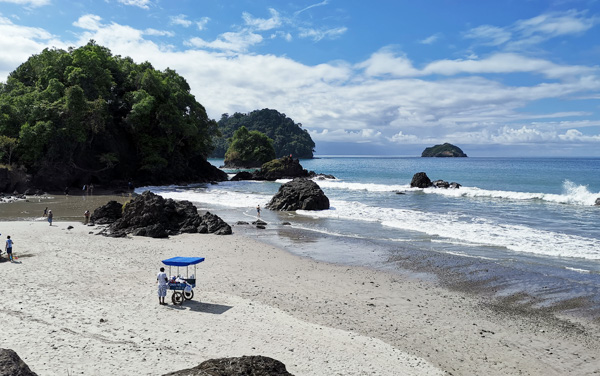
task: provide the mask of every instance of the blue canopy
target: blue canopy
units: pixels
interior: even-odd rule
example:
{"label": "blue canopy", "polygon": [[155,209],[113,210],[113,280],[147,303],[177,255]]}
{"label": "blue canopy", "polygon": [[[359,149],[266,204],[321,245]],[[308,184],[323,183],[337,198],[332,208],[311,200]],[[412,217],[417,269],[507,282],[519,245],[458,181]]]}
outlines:
{"label": "blue canopy", "polygon": [[194,265],[204,261],[206,259],[203,257],[173,257],[173,258],[162,260],[163,264],[171,266],[185,266]]}

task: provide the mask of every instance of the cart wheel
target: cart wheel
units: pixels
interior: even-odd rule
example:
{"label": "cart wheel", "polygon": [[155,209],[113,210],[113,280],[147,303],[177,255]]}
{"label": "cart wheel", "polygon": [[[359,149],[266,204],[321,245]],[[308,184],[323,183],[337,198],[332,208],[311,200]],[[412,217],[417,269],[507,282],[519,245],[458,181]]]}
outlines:
{"label": "cart wheel", "polygon": [[183,295],[185,299],[185,300],[189,300],[193,299],[194,295],[193,289],[189,291],[185,291],[184,290]]}
{"label": "cart wheel", "polygon": [[183,294],[181,292],[175,291],[172,296],[172,301],[174,305],[182,305],[182,304],[184,300]]}

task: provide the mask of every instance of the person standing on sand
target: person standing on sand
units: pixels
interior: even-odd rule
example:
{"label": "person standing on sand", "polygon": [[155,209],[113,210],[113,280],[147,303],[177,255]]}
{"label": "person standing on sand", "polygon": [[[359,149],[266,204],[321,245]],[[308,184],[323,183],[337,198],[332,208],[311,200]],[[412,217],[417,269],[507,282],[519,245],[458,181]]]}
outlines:
{"label": "person standing on sand", "polygon": [[13,261],[12,248],[13,242],[10,237],[11,236],[7,236],[6,244],[5,249],[6,252],[8,257],[11,262]]}
{"label": "person standing on sand", "polygon": [[47,206],[44,210],[43,216],[46,217],[48,213],[48,208]]}
{"label": "person standing on sand", "polygon": [[159,304],[162,305],[167,305],[167,303],[165,303],[165,299],[167,291],[167,286],[168,278],[165,272],[165,271],[164,267],[160,267],[160,271],[157,275],[158,290],[158,294]]}
{"label": "person standing on sand", "polygon": [[87,209],[84,213],[84,224],[86,224],[86,226],[89,222],[90,215],[90,211],[88,210]]}
{"label": "person standing on sand", "polygon": [[260,218],[260,211],[261,213],[260,205],[257,205],[256,209],[258,218]]}
{"label": "person standing on sand", "polygon": [[49,223],[50,226],[52,226],[53,215],[52,210],[49,210],[48,213],[48,219],[47,219]]}

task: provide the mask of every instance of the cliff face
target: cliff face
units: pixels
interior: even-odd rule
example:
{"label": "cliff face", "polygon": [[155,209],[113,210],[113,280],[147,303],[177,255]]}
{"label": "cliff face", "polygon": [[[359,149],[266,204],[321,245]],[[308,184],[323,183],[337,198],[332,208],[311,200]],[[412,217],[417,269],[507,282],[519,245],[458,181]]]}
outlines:
{"label": "cliff face", "polygon": [[467,155],[458,147],[448,143],[444,143],[444,144],[426,148],[422,153],[421,157],[467,157]]}

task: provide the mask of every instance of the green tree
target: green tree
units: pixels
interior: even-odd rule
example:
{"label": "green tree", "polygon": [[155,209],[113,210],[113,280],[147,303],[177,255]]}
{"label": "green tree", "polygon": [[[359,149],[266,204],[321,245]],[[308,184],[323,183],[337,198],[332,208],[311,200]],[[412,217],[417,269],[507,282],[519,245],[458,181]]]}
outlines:
{"label": "green tree", "polygon": [[306,129],[302,129],[302,124],[296,123],[285,115],[275,110],[268,109],[254,111],[248,114],[236,113],[231,116],[227,114],[223,114],[221,118],[217,123],[221,136],[215,136],[214,141],[215,149],[210,155],[214,157],[223,157],[229,146],[229,140],[233,135],[236,130],[243,126],[250,130],[255,130],[263,133],[273,140],[273,144],[278,158],[292,154],[296,158],[313,158],[315,144]]}
{"label": "green tree", "polygon": [[7,162],[10,167],[11,163],[12,154],[15,149],[17,145],[17,139],[2,135],[0,135],[0,150],[7,158]]}
{"label": "green tree", "polygon": [[259,167],[263,164],[276,158],[275,151],[273,145],[273,141],[264,134],[257,131],[249,131],[242,125],[234,134],[230,141],[230,145],[225,155],[225,165],[228,166],[242,167],[246,168]]}

